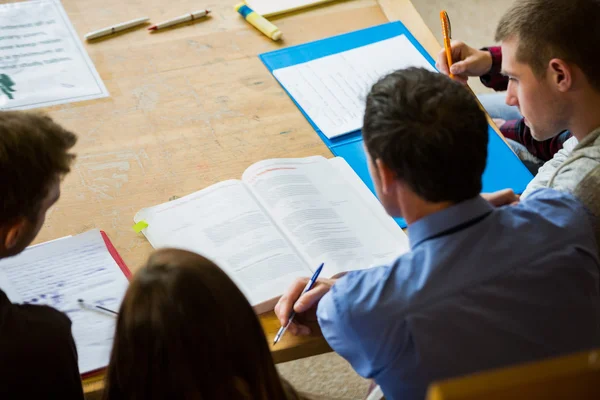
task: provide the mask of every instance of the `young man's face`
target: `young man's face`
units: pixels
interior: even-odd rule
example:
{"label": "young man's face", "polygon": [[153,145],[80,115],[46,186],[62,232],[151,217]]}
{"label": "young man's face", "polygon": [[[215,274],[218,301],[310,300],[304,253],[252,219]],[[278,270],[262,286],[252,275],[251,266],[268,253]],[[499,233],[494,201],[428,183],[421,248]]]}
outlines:
{"label": "young man's face", "polygon": [[2,243],[0,249],[0,258],[13,256],[18,254],[31,244],[41,229],[45,221],[46,213],[58,200],[60,196],[60,180],[57,178],[50,186],[47,196],[42,201],[39,209],[36,215],[29,218],[22,218],[17,224],[19,225],[12,228],[17,230],[8,236],[2,237]]}
{"label": "young man's face", "polygon": [[506,104],[518,107],[525,120],[525,124],[531,129],[532,135],[536,140],[542,141],[553,137],[566,128],[565,117],[566,108],[561,94],[556,88],[552,81],[553,75],[547,73],[540,77],[536,76],[529,65],[516,60],[516,56],[518,45],[518,39],[512,38],[502,42],[502,71],[509,79],[506,100]]}

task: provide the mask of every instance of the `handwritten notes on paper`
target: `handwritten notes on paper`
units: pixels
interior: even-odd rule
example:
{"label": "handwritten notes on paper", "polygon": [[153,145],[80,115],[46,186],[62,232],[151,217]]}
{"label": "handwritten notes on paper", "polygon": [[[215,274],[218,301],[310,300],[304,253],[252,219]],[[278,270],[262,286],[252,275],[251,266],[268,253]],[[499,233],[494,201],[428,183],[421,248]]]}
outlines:
{"label": "handwritten notes on paper", "polygon": [[274,76],[289,93],[328,139],[358,130],[362,127],[366,96],[374,83],[387,74],[396,70],[413,66],[426,68],[435,71],[433,67],[408,39],[404,34],[389,39],[292,66],[272,71]]}
{"label": "handwritten notes on paper", "polygon": [[108,96],[108,92],[70,22],[59,0],[37,0],[0,5],[0,109],[25,109],[41,107],[70,102],[94,99]]}
{"label": "handwritten notes on paper", "polygon": [[114,316],[82,308],[78,305],[78,299],[84,299],[89,305],[99,305],[117,311],[129,283],[109,252],[99,231],[93,230],[83,234],[31,247],[17,256],[0,261],[0,287],[13,303],[19,303],[51,306],[67,314],[72,321],[72,329],[79,356],[79,367],[82,374],[104,367],[108,364],[113,339],[116,320]]}

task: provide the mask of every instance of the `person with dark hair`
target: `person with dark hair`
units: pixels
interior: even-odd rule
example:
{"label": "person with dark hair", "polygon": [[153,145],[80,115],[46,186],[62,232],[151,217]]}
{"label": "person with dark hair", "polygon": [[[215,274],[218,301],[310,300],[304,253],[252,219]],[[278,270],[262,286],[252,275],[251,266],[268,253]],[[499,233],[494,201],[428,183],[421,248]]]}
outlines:
{"label": "person with dark hair", "polygon": [[[585,205],[596,220],[595,234],[600,247],[600,144],[600,54],[597,50],[600,44],[600,0],[521,0],[514,3],[502,17],[496,30],[495,38],[502,46],[478,51],[458,41],[452,45],[455,62],[449,70],[443,54],[438,55],[438,68],[446,74],[450,71],[463,81],[469,76],[481,76],[482,80],[499,89],[506,89],[506,105],[517,109],[523,117],[517,124],[502,126],[516,134],[513,138],[526,145],[533,154],[547,161],[521,196],[526,199],[537,188],[548,187],[574,194]],[[565,131],[569,131],[573,136],[569,138]]]}
{"label": "person with dark hair", "polygon": [[[75,135],[52,121],[49,117],[32,113],[16,112],[0,112],[0,259],[16,255],[25,249],[34,239],[44,223],[46,212],[59,199],[61,178],[70,171],[70,166],[75,157],[70,151],[77,139]],[[0,286],[0,375],[2,379],[0,386],[0,399],[23,398],[83,399],[83,393],[77,360],[77,353],[71,330],[71,321],[66,315],[51,307],[38,305],[22,305],[12,304]]]}
{"label": "person with dark hair", "polygon": [[[367,98],[362,132],[371,174],[379,198],[389,215],[405,217],[411,249],[390,265],[350,272],[337,280],[320,279],[312,290],[299,297],[307,280],[299,279],[285,292],[274,309],[281,323],[285,325],[292,308],[300,315],[316,311],[320,327],[330,346],[350,363],[359,374],[377,381],[388,400],[422,399],[430,382],[477,371],[587,349],[600,344],[600,263],[591,225],[581,204],[572,195],[549,189],[541,189],[516,205],[495,207],[479,195],[488,139],[486,118],[475,98],[464,86],[443,75],[415,67],[389,74],[373,86]],[[292,334],[307,334],[310,330],[297,318],[289,329]]]}
{"label": "person with dark hair", "polygon": [[249,302],[230,278],[211,261],[197,254],[183,250],[163,249],[152,254],[145,267],[135,275],[127,291],[119,311],[114,342],[106,379],[104,400],[177,400],[200,399],[256,400],[293,400],[300,399],[288,383],[279,378],[262,327]]}

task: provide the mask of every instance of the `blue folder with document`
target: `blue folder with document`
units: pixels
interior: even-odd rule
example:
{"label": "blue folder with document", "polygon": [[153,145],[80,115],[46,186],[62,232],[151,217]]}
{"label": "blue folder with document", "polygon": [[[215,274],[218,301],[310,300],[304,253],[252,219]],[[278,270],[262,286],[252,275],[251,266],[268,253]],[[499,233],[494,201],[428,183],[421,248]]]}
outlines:
{"label": "blue folder with document", "polygon": [[[381,42],[390,42],[400,37],[410,45],[410,49],[432,70],[435,64],[432,58],[401,22],[392,22],[381,25],[313,42],[286,48],[260,55],[261,60],[273,74],[334,155],[343,157],[368,187],[374,192],[373,185],[367,167],[367,160],[363,147],[360,126],[356,126],[358,119],[356,112],[353,119],[354,124],[334,116],[326,120],[321,118],[317,121],[308,115],[316,115],[314,110],[303,109],[300,103],[306,104],[306,97],[299,101],[292,93],[298,93],[290,83],[290,79],[298,80],[297,76],[302,75],[309,80],[314,72],[307,70],[289,72],[291,66],[307,65],[314,61],[324,61],[335,55],[349,53],[364,46],[375,45]],[[533,176],[490,125],[489,130],[488,159],[486,169],[483,176],[483,192],[490,192],[511,187],[516,193],[522,193]],[[353,58],[357,64],[366,64],[370,61],[361,61],[366,57],[355,54],[354,58],[347,56],[342,63],[351,63]],[[394,53],[380,49],[382,57],[381,63],[385,65],[385,53]],[[296,83],[298,88],[306,87],[309,81]],[[398,218],[397,222],[402,227],[407,226],[403,219]],[[332,104],[336,97],[334,93],[326,104]],[[341,124],[349,130],[345,133],[343,128],[334,131]],[[377,74],[375,70],[365,74]],[[328,132],[318,126],[327,127]],[[327,68],[324,63],[321,69]],[[378,56],[377,63],[381,62]]]}

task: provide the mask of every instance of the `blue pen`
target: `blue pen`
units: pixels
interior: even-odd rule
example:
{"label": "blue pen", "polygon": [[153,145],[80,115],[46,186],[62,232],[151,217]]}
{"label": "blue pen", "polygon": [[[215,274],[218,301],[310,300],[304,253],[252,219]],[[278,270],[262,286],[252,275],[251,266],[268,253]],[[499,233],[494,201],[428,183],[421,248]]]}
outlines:
{"label": "blue pen", "polygon": [[[300,297],[313,288],[314,285],[322,269],[323,269],[324,263],[322,263],[317,269],[314,273],[309,282],[308,282],[300,296]],[[288,319],[288,323],[284,326],[280,327],[279,331],[278,331],[274,341],[273,345],[277,344],[293,320],[297,312],[292,311]]]}

